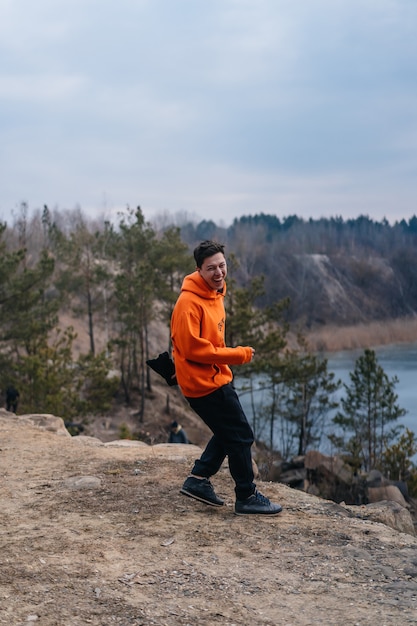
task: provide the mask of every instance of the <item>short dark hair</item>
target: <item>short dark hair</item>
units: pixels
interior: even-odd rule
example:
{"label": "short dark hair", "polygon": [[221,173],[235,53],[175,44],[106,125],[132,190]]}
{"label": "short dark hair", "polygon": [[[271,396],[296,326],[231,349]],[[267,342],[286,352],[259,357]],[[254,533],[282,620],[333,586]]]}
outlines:
{"label": "short dark hair", "polygon": [[214,255],[220,252],[220,253],[224,254],[224,250],[225,246],[217,242],[210,240],[205,240],[198,245],[194,250],[194,257],[197,267],[201,268],[203,263],[205,259]]}

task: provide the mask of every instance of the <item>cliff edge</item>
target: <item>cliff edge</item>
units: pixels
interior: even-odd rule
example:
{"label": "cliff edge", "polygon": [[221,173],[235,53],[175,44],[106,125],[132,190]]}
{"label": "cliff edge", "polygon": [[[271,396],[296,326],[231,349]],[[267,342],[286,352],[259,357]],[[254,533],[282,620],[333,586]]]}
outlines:
{"label": "cliff edge", "polygon": [[394,626],[417,623],[417,538],[379,523],[357,518],[352,509],[273,483],[258,483],[259,489],[285,507],[281,515],[270,519],[237,517],[233,513],[233,485],[226,467],[213,480],[217,492],[227,500],[223,508],[211,508],[179,495],[179,488],[200,448],[191,446],[119,441],[105,443],[92,437],[70,437],[59,418],[53,416],[21,417],[0,414],[0,539],[0,624],[11,626],[36,623],[41,626],[214,625],[282,625],[294,626],[327,625]]}

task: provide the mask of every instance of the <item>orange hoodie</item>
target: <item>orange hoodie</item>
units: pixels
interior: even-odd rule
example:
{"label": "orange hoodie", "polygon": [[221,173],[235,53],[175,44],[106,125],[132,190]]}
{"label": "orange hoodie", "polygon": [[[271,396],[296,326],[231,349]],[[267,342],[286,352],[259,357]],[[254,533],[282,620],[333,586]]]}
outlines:
{"label": "orange hoodie", "polygon": [[173,348],[173,355],[178,383],[185,397],[199,397],[207,395],[234,379],[229,365],[237,365],[249,362],[252,357],[252,351],[250,347],[226,347],[224,338],[225,328],[225,319],[224,296],[226,292],[226,284],[222,293],[210,289],[197,270],[184,278],[180,295],[174,308],[171,320],[171,333]]}

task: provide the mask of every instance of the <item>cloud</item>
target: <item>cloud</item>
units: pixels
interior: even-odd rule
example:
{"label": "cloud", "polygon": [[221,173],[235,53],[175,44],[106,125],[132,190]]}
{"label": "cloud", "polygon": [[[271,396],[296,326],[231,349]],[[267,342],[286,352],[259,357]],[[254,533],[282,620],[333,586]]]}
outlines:
{"label": "cloud", "polygon": [[52,106],[58,101],[64,101],[70,98],[76,98],[80,95],[85,84],[85,78],[81,76],[45,75],[22,74],[18,76],[14,75],[0,75],[0,97],[5,102],[10,101],[18,104],[22,102],[29,102],[32,104],[44,103]]}
{"label": "cloud", "polygon": [[115,205],[140,204],[151,211],[184,209],[223,218],[243,212],[266,211],[320,215],[323,210],[353,214],[369,209],[380,215],[381,211],[410,212],[416,193],[415,175],[417,120],[415,68],[417,64],[417,4],[412,0],[316,0],[301,3],[288,0],[174,0],[87,0],[39,0],[35,3],[7,0],[0,3],[0,167],[4,181],[0,188],[0,217],[23,197],[31,204],[55,203],[70,206],[78,203],[92,211],[105,195]]}

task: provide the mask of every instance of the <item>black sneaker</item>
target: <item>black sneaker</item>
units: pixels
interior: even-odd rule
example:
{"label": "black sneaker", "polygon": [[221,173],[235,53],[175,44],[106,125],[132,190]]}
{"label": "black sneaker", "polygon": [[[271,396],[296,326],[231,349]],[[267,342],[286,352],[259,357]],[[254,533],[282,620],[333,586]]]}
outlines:
{"label": "black sneaker", "polygon": [[274,515],[279,513],[282,511],[282,507],[278,504],[273,503],[266,497],[258,491],[255,491],[250,497],[244,500],[236,500],[235,507],[235,514],[239,515],[256,514]]}
{"label": "black sneaker", "polygon": [[225,502],[217,496],[210,481],[206,478],[200,479],[190,476],[185,481],[180,491],[180,493],[205,503],[214,506],[222,506]]}

